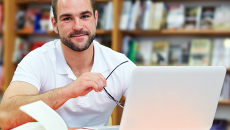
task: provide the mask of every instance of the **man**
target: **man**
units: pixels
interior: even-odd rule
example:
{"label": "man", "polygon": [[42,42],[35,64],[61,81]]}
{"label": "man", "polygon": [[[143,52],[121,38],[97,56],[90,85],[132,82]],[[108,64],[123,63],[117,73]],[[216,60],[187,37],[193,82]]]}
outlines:
{"label": "man", "polygon": [[122,95],[126,96],[131,73],[136,66],[130,61],[117,68],[107,80],[105,79],[116,66],[123,62],[128,60],[123,54],[117,53],[93,40],[95,36],[98,17],[98,13],[94,8],[94,0],[53,0],[52,4],[54,16],[52,20],[54,31],[59,34],[61,40],[55,40],[45,44],[44,46],[29,53],[18,65],[11,83],[5,93],[0,106],[0,126],[4,129],[10,129],[28,122],[36,121],[19,110],[20,106],[40,100],[44,102],[56,111],[64,120],[69,128],[76,127],[102,125],[106,125],[113,110],[116,105],[102,90],[105,86],[107,90],[117,101],[121,98]]}

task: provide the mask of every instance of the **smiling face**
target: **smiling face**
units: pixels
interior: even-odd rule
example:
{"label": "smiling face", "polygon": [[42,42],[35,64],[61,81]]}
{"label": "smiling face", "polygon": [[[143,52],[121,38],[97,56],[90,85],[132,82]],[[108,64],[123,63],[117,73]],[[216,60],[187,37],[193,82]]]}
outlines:
{"label": "smiling face", "polygon": [[96,10],[95,13],[95,17],[94,15],[90,0],[58,0],[57,7],[57,23],[56,23],[54,18],[52,18],[52,22],[55,32],[58,33],[62,43],[71,49],[75,51],[80,52],[85,50],[88,49],[96,35],[96,27],[98,15]]}

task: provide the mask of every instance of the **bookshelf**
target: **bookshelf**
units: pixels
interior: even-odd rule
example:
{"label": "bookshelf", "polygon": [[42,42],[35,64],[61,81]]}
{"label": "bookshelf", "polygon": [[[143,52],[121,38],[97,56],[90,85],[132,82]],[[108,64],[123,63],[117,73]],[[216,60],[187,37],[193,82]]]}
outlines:
{"label": "bookshelf", "polygon": [[138,36],[211,36],[226,37],[230,36],[230,30],[168,30],[164,29],[166,30],[154,31],[150,31],[152,30],[148,31],[141,30],[127,31],[123,31],[121,32],[125,35]]}
{"label": "bookshelf", "polygon": [[[20,30],[15,32],[15,19],[18,8],[22,6],[26,6],[30,4],[37,4],[41,5],[46,4],[50,4],[52,0],[0,0],[0,3],[3,3],[4,7],[4,26],[5,30],[3,36],[4,42],[4,83],[3,88],[4,86],[3,92],[9,84],[11,80],[17,65],[12,62],[12,54],[13,56],[15,38],[18,36],[49,36],[47,37],[59,36],[53,32],[49,32],[45,34],[35,34],[31,31],[24,31]],[[128,31],[124,31],[119,29],[119,24],[124,0],[95,0],[95,2],[106,2],[113,1],[113,29],[108,31],[106,30],[96,30],[97,35],[106,35],[111,36],[112,40],[112,44],[111,48],[117,52],[121,52],[122,46],[122,41],[124,36],[127,35],[138,37],[139,36],[145,36],[149,37],[154,36],[159,36],[163,37],[174,36],[180,37],[187,36],[200,36],[198,37],[207,36],[230,37],[230,30],[225,31],[205,30],[171,30],[149,31],[138,30]],[[114,110],[112,117],[113,121],[113,125],[119,125],[121,117],[122,109],[117,106]],[[220,2],[225,1],[229,2],[229,0],[155,0],[153,1],[172,2],[199,2],[197,1],[208,2],[213,1]],[[219,104],[230,105],[230,100],[225,101],[220,101]],[[125,98],[122,96],[121,103],[125,103]],[[226,70],[230,73],[230,67]],[[4,32],[0,32],[1,36]]]}
{"label": "bookshelf", "polygon": [[219,104],[224,105],[230,105],[230,100],[222,100],[224,101],[219,101]]}

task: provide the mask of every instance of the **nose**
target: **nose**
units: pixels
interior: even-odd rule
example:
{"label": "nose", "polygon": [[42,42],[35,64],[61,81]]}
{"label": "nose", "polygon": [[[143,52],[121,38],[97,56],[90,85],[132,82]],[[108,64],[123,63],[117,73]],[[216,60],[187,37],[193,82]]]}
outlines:
{"label": "nose", "polygon": [[83,27],[80,19],[79,18],[75,18],[74,22],[73,29],[79,31],[83,29]]}

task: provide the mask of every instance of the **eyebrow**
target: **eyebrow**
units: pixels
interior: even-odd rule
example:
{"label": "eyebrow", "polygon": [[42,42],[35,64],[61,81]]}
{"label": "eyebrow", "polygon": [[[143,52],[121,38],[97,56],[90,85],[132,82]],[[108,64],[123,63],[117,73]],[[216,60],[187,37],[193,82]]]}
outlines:
{"label": "eyebrow", "polygon": [[81,15],[88,14],[92,15],[92,12],[87,10],[87,11],[82,12]]}
{"label": "eyebrow", "polygon": [[60,15],[59,19],[61,19],[63,17],[67,17],[72,15],[70,14],[64,14]]}

